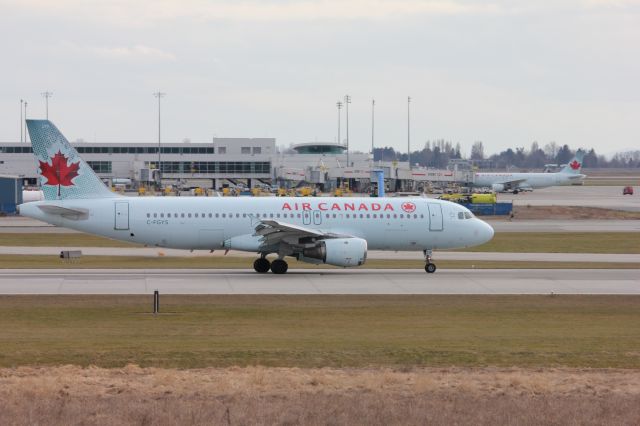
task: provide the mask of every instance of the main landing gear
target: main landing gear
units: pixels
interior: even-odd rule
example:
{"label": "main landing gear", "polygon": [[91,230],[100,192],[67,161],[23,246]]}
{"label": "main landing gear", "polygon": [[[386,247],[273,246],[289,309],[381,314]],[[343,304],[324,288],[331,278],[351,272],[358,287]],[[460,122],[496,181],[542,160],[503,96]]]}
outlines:
{"label": "main landing gear", "polygon": [[255,260],[253,265],[256,272],[261,273],[266,273],[270,270],[271,266],[271,264],[268,259],[264,258],[266,257],[262,257]]}
{"label": "main landing gear", "polygon": [[436,270],[436,265],[433,263],[431,263],[432,255],[432,249],[428,249],[423,251],[425,258],[426,263],[425,266],[425,271],[428,273],[434,273]]}
{"label": "main landing gear", "polygon": [[275,274],[285,274],[288,269],[288,265],[286,261],[282,259],[276,259],[272,262],[271,262],[263,256],[255,260],[253,265],[256,272],[261,273],[266,273],[270,270]]}

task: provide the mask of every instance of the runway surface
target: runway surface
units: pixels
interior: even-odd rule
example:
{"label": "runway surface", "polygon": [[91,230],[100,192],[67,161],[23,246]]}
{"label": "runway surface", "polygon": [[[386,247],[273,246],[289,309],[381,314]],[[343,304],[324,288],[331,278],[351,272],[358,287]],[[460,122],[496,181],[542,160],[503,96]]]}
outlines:
{"label": "runway surface", "polygon": [[35,294],[63,294],[67,295],[90,294],[150,294],[157,289],[162,294],[391,294],[617,294],[640,295],[640,275],[637,270],[440,270],[433,274],[427,274],[422,270],[357,269],[353,270],[292,270],[284,275],[260,274],[247,270],[169,270],[156,271],[136,270],[0,270],[0,295]]}
{"label": "runway surface", "polygon": [[[640,263],[640,254],[608,254],[586,253],[515,253],[493,252],[454,252],[434,251],[434,260],[497,261],[527,261],[550,262],[587,262]],[[193,251],[174,249],[148,248],[114,248],[92,247],[30,247],[0,246],[0,255],[59,255],[61,250],[80,250],[84,256],[147,257],[153,258],[162,257],[201,257],[218,258],[226,256],[224,250],[219,250],[212,253],[205,250]],[[367,252],[367,259],[383,259],[424,260],[422,251],[404,252],[379,251],[371,250]],[[257,258],[256,253],[250,252],[230,251],[228,257],[236,257]]]}
{"label": "runway surface", "polygon": [[537,206],[573,206],[596,207],[611,209],[631,211],[640,211],[640,199],[637,195],[629,196],[622,195],[622,186],[561,186],[541,189],[530,192],[522,192],[516,195],[507,193],[498,194],[498,201],[513,201],[515,206],[524,206],[528,205]]}

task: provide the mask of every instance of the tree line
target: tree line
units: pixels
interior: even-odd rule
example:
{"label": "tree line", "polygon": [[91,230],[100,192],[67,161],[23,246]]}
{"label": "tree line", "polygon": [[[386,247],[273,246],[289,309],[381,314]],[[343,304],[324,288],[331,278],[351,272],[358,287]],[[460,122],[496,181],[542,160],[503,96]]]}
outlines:
{"label": "tree line", "polygon": [[[485,155],[483,142],[477,141],[472,145],[470,157],[462,157],[460,144],[440,139],[435,141],[427,141],[422,149],[411,152],[411,163],[426,167],[445,169],[450,160],[467,158],[480,168],[509,169],[513,167],[523,169],[539,169],[548,164],[567,164],[577,152],[566,144],[560,145],[555,142],[546,143],[542,148],[535,140],[528,150],[523,147],[509,148],[499,153],[488,156]],[[617,153],[610,159],[598,154],[592,149],[581,149],[584,153],[583,168],[640,168],[640,150],[621,152]],[[408,154],[395,151],[393,147],[374,148],[374,161],[408,161]]]}

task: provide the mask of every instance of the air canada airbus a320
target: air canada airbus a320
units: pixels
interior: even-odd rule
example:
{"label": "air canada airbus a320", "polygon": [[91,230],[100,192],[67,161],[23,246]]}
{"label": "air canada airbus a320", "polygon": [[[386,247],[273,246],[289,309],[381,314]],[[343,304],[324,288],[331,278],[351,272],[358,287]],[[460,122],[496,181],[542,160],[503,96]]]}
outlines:
{"label": "air canada airbus a320", "polygon": [[[463,248],[483,244],[493,237],[494,232],[491,226],[476,217],[466,208],[451,202],[425,198],[340,198],[330,197],[308,198],[282,197],[127,197],[111,192],[69,143],[52,122],[45,120],[26,120],[37,162],[44,200],[19,205],[20,214],[52,224],[114,239],[152,246],[193,250],[237,250],[258,253],[253,268],[260,273],[284,274],[288,268],[286,257],[293,257],[304,262],[350,267],[364,265],[368,250],[421,251],[425,254],[425,272],[434,273],[437,267],[431,262],[433,249]],[[272,262],[266,258],[270,253],[278,256]]]}

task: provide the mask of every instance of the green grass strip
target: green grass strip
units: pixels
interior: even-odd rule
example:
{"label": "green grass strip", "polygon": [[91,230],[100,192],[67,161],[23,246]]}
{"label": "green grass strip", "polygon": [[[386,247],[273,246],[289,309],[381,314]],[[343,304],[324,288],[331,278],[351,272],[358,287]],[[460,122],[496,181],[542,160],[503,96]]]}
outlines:
{"label": "green grass strip", "polygon": [[74,364],[83,366],[118,367],[133,363],[143,366],[189,368],[257,365],[291,367],[462,366],[618,368],[640,368],[640,297],[635,296],[225,296],[165,296],[161,298],[161,315],[151,316],[152,296],[0,296],[0,329],[2,333],[1,367]]}

